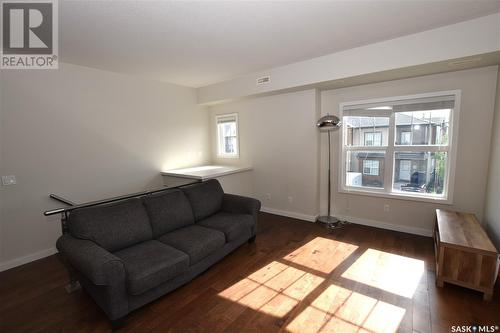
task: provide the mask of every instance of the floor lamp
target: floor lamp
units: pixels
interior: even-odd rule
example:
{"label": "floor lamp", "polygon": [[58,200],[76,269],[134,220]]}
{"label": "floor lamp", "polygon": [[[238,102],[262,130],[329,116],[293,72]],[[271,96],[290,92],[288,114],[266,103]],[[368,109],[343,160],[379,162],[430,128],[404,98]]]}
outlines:
{"label": "floor lamp", "polygon": [[336,131],[341,128],[341,122],[339,118],[333,115],[328,114],[320,118],[317,123],[317,126],[320,132],[327,132],[328,136],[328,211],[327,216],[319,216],[317,219],[318,222],[325,223],[330,228],[336,228],[339,224],[339,220],[332,216],[331,215],[331,132]]}

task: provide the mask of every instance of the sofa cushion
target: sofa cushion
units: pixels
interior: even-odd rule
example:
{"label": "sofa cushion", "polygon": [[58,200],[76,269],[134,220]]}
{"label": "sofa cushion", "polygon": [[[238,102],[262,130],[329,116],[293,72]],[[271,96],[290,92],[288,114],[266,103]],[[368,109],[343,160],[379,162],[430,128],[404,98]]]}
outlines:
{"label": "sofa cushion", "polygon": [[149,240],[121,250],[114,253],[114,255],[122,260],[124,264],[127,277],[127,287],[130,294],[136,295],[141,294],[146,291],[181,274],[187,270],[189,265],[189,259],[188,255],[172,247],[155,240]]}
{"label": "sofa cushion", "polygon": [[188,186],[181,188],[190,201],[196,221],[198,221],[218,212],[222,206],[224,192],[219,182],[214,179],[210,179],[201,183]]}
{"label": "sofa cushion", "polygon": [[150,219],[153,231],[153,236],[157,237],[171,231],[187,225],[194,224],[194,217],[191,206],[187,198],[183,192],[179,190],[173,190],[168,192],[156,195],[145,197],[143,199],[148,215]]}
{"label": "sofa cushion", "polygon": [[199,225],[218,230],[224,233],[226,237],[226,241],[230,242],[247,234],[249,239],[251,236],[251,228],[254,224],[253,216],[246,214],[237,214],[222,212],[220,212],[205,219],[198,222],[197,225]]}
{"label": "sofa cushion", "polygon": [[190,265],[194,265],[202,259],[224,246],[225,242],[225,237],[223,233],[219,231],[196,225],[191,225],[168,233],[158,238],[158,240],[179,250],[188,254],[190,259]]}
{"label": "sofa cushion", "polygon": [[140,242],[152,239],[152,229],[145,209],[140,199],[131,199],[112,204],[102,205],[79,209],[72,212],[69,217],[68,224],[69,230],[72,236],[76,238],[91,240],[107,250],[111,252],[136,244]]}

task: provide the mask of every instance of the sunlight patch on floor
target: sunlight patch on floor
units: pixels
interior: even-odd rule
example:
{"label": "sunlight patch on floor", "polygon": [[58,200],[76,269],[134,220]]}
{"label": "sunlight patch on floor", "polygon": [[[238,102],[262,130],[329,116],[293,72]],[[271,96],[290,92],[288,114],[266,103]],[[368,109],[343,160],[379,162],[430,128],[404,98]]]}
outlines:
{"label": "sunlight patch on floor", "polygon": [[315,333],[322,332],[396,332],[406,311],[404,308],[398,307],[336,285],[330,285],[327,289],[322,292],[311,304],[305,307],[286,327],[287,331],[300,333],[305,332]]}
{"label": "sunlight patch on floor", "polygon": [[220,296],[250,308],[256,310],[276,316],[283,316],[296,306],[299,302],[322,283],[325,279],[293,267],[289,267],[278,262],[272,262],[259,270],[219,293]]}
{"label": "sunlight patch on floor", "polygon": [[[376,298],[365,295],[359,290],[351,290],[337,285],[331,280],[333,271],[359,248],[355,245],[321,237],[317,237],[282,258],[272,262],[243,278],[217,295],[261,314],[255,317],[265,321],[263,316],[270,316],[268,320],[284,320],[281,324],[288,332],[396,332],[406,311],[402,308],[382,301]],[[373,287],[395,294],[411,298],[424,271],[423,261],[418,260],[371,249],[367,249],[341,276],[348,279]]]}
{"label": "sunlight patch on floor", "polygon": [[372,249],[367,249],[342,275],[342,277],[380,289],[384,291],[409,298],[412,298],[424,273],[424,262],[420,260]]}
{"label": "sunlight patch on floor", "polygon": [[350,255],[358,248],[358,246],[351,244],[338,241],[327,238],[317,237],[285,256],[283,259],[291,263],[316,271],[320,273],[329,274]]}

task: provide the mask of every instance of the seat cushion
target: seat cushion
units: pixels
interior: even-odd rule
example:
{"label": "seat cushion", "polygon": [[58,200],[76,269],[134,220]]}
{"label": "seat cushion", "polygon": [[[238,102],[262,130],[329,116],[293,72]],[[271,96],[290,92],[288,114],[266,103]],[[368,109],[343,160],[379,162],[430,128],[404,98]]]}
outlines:
{"label": "seat cushion", "polygon": [[156,240],[149,240],[113,253],[123,261],[127,275],[127,286],[130,294],[137,295],[142,293],[185,272],[188,268],[189,264],[189,258],[187,254]]}
{"label": "seat cushion", "polygon": [[136,198],[112,204],[102,205],[75,210],[69,215],[68,225],[71,235],[76,238],[91,240],[107,250],[112,252],[153,238],[151,225],[148,218],[145,208],[140,199]]}
{"label": "seat cushion", "polygon": [[188,198],[192,208],[196,221],[201,220],[221,210],[224,192],[219,182],[215,179],[211,179],[201,183],[195,184],[181,188]]}
{"label": "seat cushion", "polygon": [[199,261],[224,246],[225,242],[225,235],[219,231],[196,225],[191,225],[168,233],[158,238],[158,240],[179,250],[188,254],[190,259],[190,265],[196,264]]}
{"label": "seat cushion", "polygon": [[191,206],[187,198],[183,192],[179,190],[173,190],[161,194],[144,197],[143,199],[153,230],[153,236],[155,238],[168,232],[194,223],[194,217]]}
{"label": "seat cushion", "polygon": [[251,227],[253,226],[254,222],[252,215],[242,214],[231,214],[233,213],[220,212],[205,219],[198,222],[197,225],[199,225],[210,228],[220,231],[224,233],[226,237],[226,242],[230,242],[238,238],[242,237],[246,235],[250,238],[251,236]]}

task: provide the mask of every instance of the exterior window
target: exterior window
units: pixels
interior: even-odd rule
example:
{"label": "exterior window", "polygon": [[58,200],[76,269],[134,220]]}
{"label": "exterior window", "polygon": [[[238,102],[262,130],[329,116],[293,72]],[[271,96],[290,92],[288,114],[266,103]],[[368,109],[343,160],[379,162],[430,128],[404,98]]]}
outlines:
{"label": "exterior window", "polygon": [[363,160],[363,174],[368,175],[375,176],[379,176],[379,161],[375,160]]}
{"label": "exterior window", "polygon": [[402,131],[401,133],[400,144],[403,145],[410,145],[411,143],[411,132],[409,131]]}
{"label": "exterior window", "polygon": [[359,191],[385,196],[415,197],[419,200],[438,200],[451,202],[451,190],[453,183],[455,153],[453,135],[453,129],[458,127],[458,119],[460,91],[453,91],[357,102],[341,104],[342,120],[344,125],[342,129],[343,143],[341,154],[343,168],[340,177],[340,191]]}
{"label": "exterior window", "polygon": [[217,138],[218,156],[232,158],[239,157],[238,136],[238,119],[237,114],[230,114],[226,115],[222,115],[216,116]]}
{"label": "exterior window", "polygon": [[365,132],[364,135],[364,145],[367,146],[381,146],[382,144],[382,133],[380,132]]}

